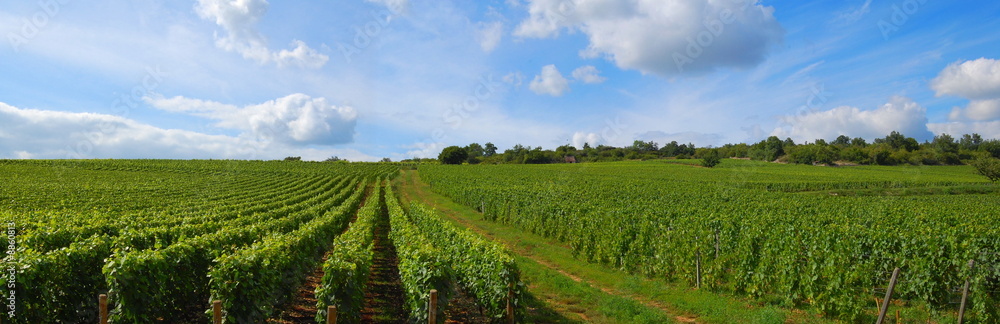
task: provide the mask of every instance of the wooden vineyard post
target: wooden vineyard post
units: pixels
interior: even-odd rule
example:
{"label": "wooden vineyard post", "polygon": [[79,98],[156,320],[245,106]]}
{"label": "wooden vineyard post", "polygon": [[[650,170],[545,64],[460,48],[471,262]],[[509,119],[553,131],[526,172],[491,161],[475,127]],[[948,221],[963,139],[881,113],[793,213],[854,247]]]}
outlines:
{"label": "wooden vineyard post", "polygon": [[216,324],[221,324],[222,322],[221,302],[220,300],[217,300],[213,301],[213,323]]}
{"label": "wooden vineyard post", "polygon": [[508,286],[508,294],[506,311],[507,309],[508,323],[513,324],[515,321],[514,307],[513,298],[514,300],[513,284],[509,283]]}
{"label": "wooden vineyard post", "polygon": [[715,259],[717,259],[719,258],[720,246],[719,234],[719,230],[716,230],[715,233]]}
{"label": "wooden vineyard post", "polygon": [[327,311],[327,324],[336,324],[337,320],[337,310],[336,306],[328,306]]}
{"label": "wooden vineyard post", "polygon": [[697,255],[696,264],[696,289],[700,289],[701,283],[701,278],[700,274],[701,270],[701,262],[700,251]]}
{"label": "wooden vineyard post", "polygon": [[99,297],[99,308],[100,324],[107,324],[108,322],[107,299],[107,295],[105,294],[100,294]]}
{"label": "wooden vineyard post", "polygon": [[437,290],[433,288],[430,292],[430,297],[428,311],[428,322],[431,324],[436,324],[437,320],[436,318],[437,312],[436,313],[437,303]]}
{"label": "wooden vineyard post", "polygon": [[[700,289],[701,283],[701,261],[700,248],[696,248],[696,289]],[[700,237],[696,237],[695,241],[696,245],[699,238]]]}
{"label": "wooden vineyard post", "polygon": [[[960,307],[958,314],[958,323],[962,324],[964,320],[964,314],[967,303],[968,292],[970,288],[971,275],[965,282],[963,289]],[[968,265],[970,272],[974,266],[974,260],[969,260]]]}
{"label": "wooden vineyard post", "polygon": [[880,324],[884,323],[887,312],[887,309],[889,305],[889,302],[898,278],[898,275],[900,270],[899,267],[895,268],[891,277],[889,285],[887,288],[885,299],[883,300],[879,311],[879,315],[876,324]]}

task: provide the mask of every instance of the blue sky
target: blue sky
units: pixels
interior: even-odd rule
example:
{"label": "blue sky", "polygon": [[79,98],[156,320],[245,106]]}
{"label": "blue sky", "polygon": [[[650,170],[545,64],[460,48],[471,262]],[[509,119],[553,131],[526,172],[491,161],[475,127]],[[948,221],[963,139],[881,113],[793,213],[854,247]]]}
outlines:
{"label": "blue sky", "polygon": [[294,155],[317,161],[334,155],[356,161],[436,156],[443,146],[493,142],[502,150],[517,144],[550,148],[565,144],[627,145],[636,140],[692,142],[700,146],[758,141],[772,134],[805,142],[844,134],[872,139],[896,130],[924,141],[941,132],[956,135],[975,132],[1000,139],[1000,32],[1000,2],[913,0],[883,1],[611,0],[504,0],[482,1],[355,0],[276,2],[261,0],[131,1],[127,2],[44,0],[0,3],[0,126],[0,158],[208,158],[275,159]]}

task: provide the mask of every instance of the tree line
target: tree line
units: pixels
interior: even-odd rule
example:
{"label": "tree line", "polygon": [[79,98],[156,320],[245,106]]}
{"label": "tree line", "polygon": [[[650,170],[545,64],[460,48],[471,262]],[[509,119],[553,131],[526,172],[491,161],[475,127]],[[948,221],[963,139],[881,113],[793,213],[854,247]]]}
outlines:
{"label": "tree line", "polygon": [[[1000,139],[984,139],[978,134],[966,134],[957,139],[947,134],[936,135],[933,140],[921,142],[895,131],[884,137],[875,139],[870,143],[863,138],[841,135],[830,141],[819,139],[812,142],[796,143],[790,138],[783,139],[773,136],[756,143],[727,144],[720,147],[697,147],[693,144],[680,144],[674,141],[661,145],[652,141],[634,141],[632,145],[624,147],[602,145],[592,146],[586,142],[581,149],[568,144],[550,150],[518,144],[501,152],[492,142],[484,145],[473,143],[464,147],[452,146],[445,148],[436,160],[445,164],[533,164],[661,159],[665,158],[714,160],[719,157],[740,158],[764,161],[801,164],[922,165],[957,165],[988,157],[1000,158]],[[420,158],[406,161],[420,162]]]}

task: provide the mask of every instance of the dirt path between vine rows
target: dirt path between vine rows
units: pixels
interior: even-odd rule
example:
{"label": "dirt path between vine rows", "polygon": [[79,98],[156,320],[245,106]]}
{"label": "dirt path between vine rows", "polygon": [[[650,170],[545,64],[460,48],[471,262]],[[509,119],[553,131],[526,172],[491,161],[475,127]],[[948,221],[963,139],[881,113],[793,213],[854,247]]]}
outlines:
{"label": "dirt path between vine rows", "polygon": [[[315,317],[317,313],[315,291],[321,282],[324,275],[323,266],[329,255],[329,251],[323,255],[323,256],[312,273],[307,277],[305,281],[299,288],[292,299],[277,308],[275,317],[268,319],[267,323],[290,324],[303,324],[307,323],[311,324],[316,323]],[[354,211],[349,221],[349,225],[354,223],[361,208],[368,203],[374,186],[367,186],[363,195],[361,204]],[[344,228],[345,232],[350,225]]]}
{"label": "dirt path between vine rows", "polygon": [[374,251],[373,264],[366,288],[364,306],[361,314],[363,323],[406,323],[407,314],[405,309],[404,290],[401,283],[398,270],[398,260],[395,245],[387,236],[391,229],[387,207],[384,202],[384,190],[383,196],[378,198],[383,201],[375,226],[375,232],[373,245]]}

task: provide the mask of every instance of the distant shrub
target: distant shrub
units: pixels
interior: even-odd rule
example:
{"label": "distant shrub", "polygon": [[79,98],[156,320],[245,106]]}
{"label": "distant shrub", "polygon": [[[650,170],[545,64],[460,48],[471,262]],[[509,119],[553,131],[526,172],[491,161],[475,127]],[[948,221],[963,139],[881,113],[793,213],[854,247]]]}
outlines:
{"label": "distant shrub", "polygon": [[718,151],[714,150],[710,150],[702,155],[702,159],[700,163],[703,167],[711,168],[719,164],[721,161]]}
{"label": "distant shrub", "polygon": [[990,181],[995,182],[1000,181],[1000,159],[993,158],[989,157],[984,157],[974,161],[972,164],[976,169],[977,173],[987,177]]}

